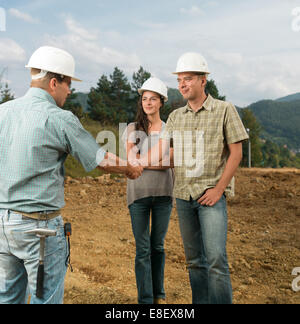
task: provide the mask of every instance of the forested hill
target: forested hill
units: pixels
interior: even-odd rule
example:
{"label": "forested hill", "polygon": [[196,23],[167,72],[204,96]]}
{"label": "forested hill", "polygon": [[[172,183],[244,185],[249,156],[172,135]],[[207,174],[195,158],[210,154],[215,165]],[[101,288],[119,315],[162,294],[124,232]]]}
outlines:
{"label": "forested hill", "polygon": [[300,100],[300,93],[295,93],[297,94],[288,95],[288,96],[277,99],[277,101],[284,102],[288,102]]}
{"label": "forested hill", "polygon": [[282,145],[288,145],[289,149],[300,150],[300,100],[292,101],[285,101],[279,100],[275,101],[269,100],[264,100],[253,104],[248,107],[253,112],[255,116],[262,126],[264,131],[263,132],[264,137],[271,140],[276,143]]}

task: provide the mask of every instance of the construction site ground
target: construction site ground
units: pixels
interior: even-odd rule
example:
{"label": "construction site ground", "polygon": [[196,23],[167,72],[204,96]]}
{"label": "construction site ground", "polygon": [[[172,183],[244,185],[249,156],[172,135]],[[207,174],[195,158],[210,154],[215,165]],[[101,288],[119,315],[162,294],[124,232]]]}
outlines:
{"label": "construction site ground", "polygon": [[[236,197],[228,199],[229,220],[228,237],[228,253],[235,304],[300,304],[300,293],[291,288],[296,277],[292,275],[293,269],[300,267],[300,170],[292,169],[239,169],[236,178]],[[67,179],[65,187],[66,203],[63,213],[65,222],[72,222],[73,234],[71,241],[71,259],[74,272],[67,271],[65,287],[65,304],[137,304],[137,297],[134,268],[135,258],[135,243],[131,228],[131,223],[126,201],[126,179],[122,177],[111,178],[108,174],[98,178]],[[166,255],[165,286],[168,304],[190,304],[192,299],[183,246],[180,234],[177,213],[174,207],[165,244]]]}

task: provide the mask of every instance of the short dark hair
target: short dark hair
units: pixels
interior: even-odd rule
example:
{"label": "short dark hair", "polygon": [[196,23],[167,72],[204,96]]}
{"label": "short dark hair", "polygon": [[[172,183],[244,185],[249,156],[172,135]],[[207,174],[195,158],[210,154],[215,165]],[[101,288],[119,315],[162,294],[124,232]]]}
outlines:
{"label": "short dark hair", "polygon": [[63,75],[50,72],[49,71],[45,77],[46,78],[49,80],[53,79],[54,78],[60,83],[64,82],[66,78],[67,77]]}
{"label": "short dark hair", "polygon": [[[54,78],[60,83],[64,82],[67,77],[63,75],[51,72],[47,72],[47,73],[44,78],[43,78],[40,80],[47,81],[45,80],[49,81]],[[31,70],[31,74],[34,75],[36,75],[40,73],[41,71],[41,69],[37,69],[33,68]],[[38,81],[37,79],[36,81]]]}

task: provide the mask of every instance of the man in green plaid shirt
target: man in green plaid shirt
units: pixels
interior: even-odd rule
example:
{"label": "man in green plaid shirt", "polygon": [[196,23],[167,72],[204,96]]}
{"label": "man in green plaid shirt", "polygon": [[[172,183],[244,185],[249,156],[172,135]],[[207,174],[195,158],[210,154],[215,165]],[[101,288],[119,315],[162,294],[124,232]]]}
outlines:
{"label": "man in green plaid shirt", "polygon": [[[230,103],[214,99],[211,95],[207,95],[205,91],[209,72],[207,62],[199,53],[186,53],[179,59],[176,72],[178,79],[179,89],[184,99],[188,101],[186,106],[176,110],[170,114],[165,130],[161,137],[162,152],[167,152],[168,142],[172,139],[173,145],[175,172],[175,184],[174,193],[179,219],[181,233],[183,240],[192,291],[193,303],[198,304],[232,304],[232,289],[226,250],[227,234],[227,216],[226,195],[234,195],[234,175],[242,159],[242,141],[247,140],[248,135],[234,106]],[[144,157],[140,161],[142,165],[146,165],[146,161],[150,159],[155,163],[162,158],[164,153],[155,156],[154,152],[149,152],[148,156]]]}
{"label": "man in green plaid shirt", "polygon": [[[205,93],[205,89],[209,72],[205,59],[197,53],[186,53],[179,59],[176,72],[178,79],[179,89],[183,97],[188,100],[187,106],[173,112],[170,116],[165,130],[174,141],[174,154],[179,151],[180,155],[185,157],[182,166],[175,167],[176,180],[175,187],[175,195],[181,230],[190,277],[193,299],[193,303],[212,304],[232,304],[232,289],[226,250],[227,232],[227,221],[226,194],[234,195],[234,182],[233,177],[242,159],[242,141],[248,139],[248,135],[234,106],[230,103],[217,100]],[[188,139],[181,145],[174,134],[178,133]],[[193,133],[193,137],[189,139],[188,131]]]}
{"label": "man in green plaid shirt", "polygon": [[[119,159],[111,153],[107,153],[99,147],[95,140],[82,126],[79,120],[70,112],[61,109],[70,93],[71,80],[80,81],[74,77],[75,65],[73,57],[65,51],[51,47],[42,47],[33,54],[27,66],[31,71],[32,81],[31,88],[24,97],[7,103],[0,106],[0,304],[20,304],[26,302],[27,290],[31,295],[31,304],[61,304],[63,300],[67,253],[63,222],[60,210],[64,205],[64,163],[69,153],[77,158],[88,172],[98,167],[106,172],[123,173],[132,179],[139,177],[143,169],[139,167],[134,167]],[[40,241],[38,237],[25,233],[35,228],[46,228],[57,231],[57,236],[46,238],[44,293],[42,298],[36,296],[36,288]]]}

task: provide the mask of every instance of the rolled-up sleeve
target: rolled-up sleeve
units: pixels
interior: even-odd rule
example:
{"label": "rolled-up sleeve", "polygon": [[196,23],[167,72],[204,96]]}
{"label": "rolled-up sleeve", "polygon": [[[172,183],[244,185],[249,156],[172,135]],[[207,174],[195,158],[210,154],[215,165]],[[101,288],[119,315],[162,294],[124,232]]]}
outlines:
{"label": "rolled-up sleeve", "polygon": [[63,118],[63,122],[62,124],[65,144],[67,152],[76,158],[82,165],[87,173],[93,170],[104,160],[106,153],[96,142],[96,141],[90,133],[84,129],[78,118],[74,114],[70,113]]}

